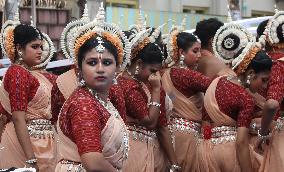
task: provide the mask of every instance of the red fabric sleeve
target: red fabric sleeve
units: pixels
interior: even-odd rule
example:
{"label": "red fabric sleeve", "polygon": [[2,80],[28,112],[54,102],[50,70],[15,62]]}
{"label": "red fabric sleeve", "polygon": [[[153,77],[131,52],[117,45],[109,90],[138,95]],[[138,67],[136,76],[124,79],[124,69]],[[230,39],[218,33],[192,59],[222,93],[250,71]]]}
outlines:
{"label": "red fabric sleeve", "polygon": [[[142,87],[141,87],[134,81],[121,78],[120,77],[119,82],[120,85],[123,89],[124,93],[124,97],[126,110],[126,114],[134,118],[138,119],[142,119],[147,116],[149,115],[148,98]],[[160,114],[157,125],[158,127],[162,127],[167,125],[166,111],[165,106],[165,92],[161,89],[160,96],[160,103],[161,105]],[[151,89],[148,83],[148,87],[150,91]]]}
{"label": "red fabric sleeve", "polygon": [[234,119],[237,123],[238,128],[239,127],[246,127],[248,128],[250,124],[254,114],[254,110],[255,104],[253,97],[241,86],[234,83],[228,80],[224,77],[225,78],[221,78],[217,85],[216,91],[215,92],[215,96],[220,110],[225,114],[229,116]]}
{"label": "red fabric sleeve", "polygon": [[137,87],[130,89],[126,92],[125,97],[125,101],[127,112],[128,115],[138,119],[141,119],[149,115],[148,106],[148,102],[147,97],[144,92],[142,92],[143,90]]}
{"label": "red fabric sleeve", "polygon": [[267,99],[272,99],[277,100],[280,104],[283,100],[284,94],[284,74],[283,76],[284,70],[284,62],[275,61],[273,65],[271,71],[270,78],[269,82],[267,95]]}
{"label": "red fabric sleeve", "polygon": [[197,92],[205,92],[210,84],[211,82],[211,80],[207,77],[198,72],[189,69],[177,68],[172,68],[170,73],[172,81],[175,87],[180,91],[187,96],[191,96],[195,94]]}
{"label": "red fabric sleeve", "polygon": [[71,126],[73,138],[78,148],[78,151],[80,155],[90,152],[102,152],[101,139],[101,133],[104,126],[101,119],[102,114],[98,108],[97,107],[97,106],[91,98],[82,98],[82,100],[79,100],[77,105],[71,110],[72,114],[71,115]]}
{"label": "red fabric sleeve", "polygon": [[165,99],[166,95],[164,90],[161,90],[160,97],[160,102],[161,106],[160,111],[160,115],[158,121],[158,127],[164,127],[168,125],[166,113],[165,104]]}
{"label": "red fabric sleeve", "polygon": [[18,111],[25,111],[27,110],[28,102],[31,101],[35,94],[39,86],[39,83],[37,79],[33,76],[26,70],[24,68],[17,65],[12,65],[7,71],[7,72],[4,79],[4,87],[7,92],[8,92],[11,106],[11,112]]}
{"label": "red fabric sleeve", "polygon": [[237,126],[240,127],[244,127],[249,128],[251,121],[253,117],[255,104],[253,97],[248,93],[244,90],[241,90],[240,93],[241,98],[239,102],[240,102],[239,112],[237,120]]}

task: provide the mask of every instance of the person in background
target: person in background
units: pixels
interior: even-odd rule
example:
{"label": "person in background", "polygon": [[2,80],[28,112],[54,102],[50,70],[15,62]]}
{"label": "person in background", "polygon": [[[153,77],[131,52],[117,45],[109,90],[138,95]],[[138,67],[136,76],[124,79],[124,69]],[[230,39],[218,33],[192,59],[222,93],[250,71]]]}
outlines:
{"label": "person in background", "polygon": [[[150,29],[141,31],[138,32],[131,41],[132,45],[132,50],[130,64],[123,73],[119,74],[118,79],[118,86],[120,86],[123,91],[123,98],[125,102],[126,119],[126,123],[130,132],[130,147],[129,158],[123,169],[126,172],[134,172],[132,171],[143,172],[166,171],[168,167],[167,162],[168,160],[171,164],[170,168],[175,171],[178,169],[176,158],[174,154],[169,131],[167,125],[167,120],[165,114],[165,93],[162,89],[160,81],[160,77],[159,70],[162,68],[163,54],[160,47],[156,41],[160,36],[160,31],[155,28],[153,33],[151,27]],[[114,104],[117,108],[121,103],[120,101],[119,104]],[[114,97],[113,99],[118,99]]]}
{"label": "person in background", "polygon": [[218,29],[224,25],[224,23],[220,21],[216,18],[211,18],[209,19],[203,20],[197,23],[196,28],[194,34],[200,39],[201,43],[201,56],[199,59],[198,64],[198,68],[197,70],[206,76],[212,79],[220,75],[227,74],[227,73],[231,74],[233,73],[224,62],[217,58],[212,48],[213,42],[214,37]]}
{"label": "person in background", "polygon": [[[11,61],[12,65],[8,69],[4,77],[3,82],[0,88],[0,92],[1,104],[5,112],[7,119],[7,123],[2,135],[0,147],[1,147],[0,156],[6,158],[1,158],[0,163],[0,168],[20,167],[32,167],[43,172],[54,171],[56,160],[56,140],[54,139],[55,133],[54,128],[50,120],[51,119],[50,106],[51,90],[56,77],[48,73],[42,71],[38,66],[42,67],[42,63],[45,65],[42,60],[43,34],[36,28],[32,26],[20,24],[15,20],[15,25],[2,28],[3,33],[6,34],[6,39],[2,43],[4,51]],[[14,39],[13,43],[9,41],[12,35]]]}
{"label": "person in background", "polygon": [[77,74],[80,84],[66,100],[60,112],[57,123],[57,129],[59,137],[59,153],[61,158],[56,167],[56,172],[77,171],[86,171],[90,172],[97,171],[116,172],[121,170],[128,156],[128,131],[122,117],[109,99],[109,92],[115,78],[115,74],[122,62],[130,56],[130,51],[126,49],[129,45],[128,39],[124,36],[122,31],[114,25],[100,20],[96,20],[74,33],[77,37],[72,40],[73,44],[68,44],[72,56],[75,57]]}
{"label": "person in background", "polygon": [[170,121],[170,128],[173,136],[173,144],[178,163],[181,167],[181,171],[199,171],[199,158],[197,155],[197,149],[199,141],[201,137],[201,129],[202,115],[201,111],[203,104],[203,93],[205,92],[211,81],[209,78],[196,71],[198,65],[198,61],[201,55],[200,51],[201,49],[201,43],[196,35],[184,32],[182,27],[178,26],[172,28],[168,36],[167,48],[168,56],[165,61],[167,68],[163,69],[162,80],[162,86],[168,96],[171,100],[173,106],[169,117]]}
{"label": "person in background", "polygon": [[[284,143],[283,136],[283,116],[282,116],[284,109],[284,78],[283,74],[284,70],[284,44],[283,27],[284,23],[282,20],[283,15],[284,15],[283,11],[276,10],[276,14],[268,21],[263,34],[259,37],[259,41],[261,45],[265,48],[268,54],[273,61],[273,65],[271,71],[271,75],[269,81],[268,86],[264,95],[266,99],[266,101],[263,106],[261,124],[259,133],[262,135],[270,135],[271,129],[271,124],[276,125],[272,130],[273,133],[270,144],[263,149],[263,141],[260,139],[256,146],[258,151],[262,153],[265,148],[264,161],[261,170],[265,171],[284,171],[284,166],[283,164],[284,160],[283,147]],[[269,115],[269,113],[273,113],[273,115]]]}

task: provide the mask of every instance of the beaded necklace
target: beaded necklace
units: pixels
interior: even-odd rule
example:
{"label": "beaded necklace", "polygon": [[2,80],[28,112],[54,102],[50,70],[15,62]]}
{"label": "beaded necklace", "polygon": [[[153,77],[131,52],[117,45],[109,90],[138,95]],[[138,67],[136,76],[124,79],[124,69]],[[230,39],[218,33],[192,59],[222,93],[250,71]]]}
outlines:
{"label": "beaded necklace", "polygon": [[129,146],[129,133],[127,128],[120,116],[119,112],[117,110],[113,105],[109,99],[107,99],[107,101],[102,100],[98,95],[98,94],[95,90],[88,87],[86,87],[87,89],[99,102],[107,111],[117,119],[120,119],[121,121],[121,123],[120,124],[123,129],[123,137],[122,141],[124,145],[123,158],[123,159],[127,159],[128,158]]}

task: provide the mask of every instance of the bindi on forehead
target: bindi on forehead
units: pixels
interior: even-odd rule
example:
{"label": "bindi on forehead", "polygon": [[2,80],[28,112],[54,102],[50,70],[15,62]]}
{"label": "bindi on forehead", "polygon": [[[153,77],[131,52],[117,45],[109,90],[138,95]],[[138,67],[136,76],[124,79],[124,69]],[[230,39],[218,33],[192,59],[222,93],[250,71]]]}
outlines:
{"label": "bindi on forehead", "polygon": [[101,60],[103,59],[103,54],[102,53],[98,53],[98,59]]}

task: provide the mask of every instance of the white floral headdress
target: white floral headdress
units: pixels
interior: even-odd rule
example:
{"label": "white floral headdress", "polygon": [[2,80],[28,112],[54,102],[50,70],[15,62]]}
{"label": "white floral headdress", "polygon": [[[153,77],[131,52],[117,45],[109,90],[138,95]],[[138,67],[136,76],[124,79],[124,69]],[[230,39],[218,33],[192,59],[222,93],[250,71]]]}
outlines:
{"label": "white floral headdress", "polygon": [[284,24],[283,26],[284,20],[284,11],[279,11],[275,5],[275,15],[270,19],[269,20],[266,27],[264,32],[263,35],[260,36],[259,40],[259,44],[263,47],[265,46],[266,42],[267,41],[270,45],[275,47],[284,48],[284,43],[280,43],[280,41],[277,34],[277,29],[281,24],[282,26],[282,35],[280,36],[284,37]]}
{"label": "white floral headdress", "polygon": [[61,35],[60,42],[61,48],[66,58],[75,58],[70,55],[70,53],[71,51],[68,46],[68,41],[69,43],[72,36],[73,32],[73,31],[77,29],[77,28],[82,26],[86,24],[91,21],[90,20],[88,15],[88,11],[87,4],[86,2],[84,10],[82,17],[82,18],[79,19],[71,22],[67,24],[63,31]]}
{"label": "white floral headdress", "polygon": [[[178,34],[185,31],[186,29],[186,16],[185,16],[182,21],[181,26],[173,25],[169,33],[165,39],[164,38],[164,42],[166,42],[167,52],[168,55],[166,61],[165,59],[165,64],[169,67],[173,65],[178,61],[179,57],[179,55],[177,41]],[[199,38],[195,35],[191,33],[192,35],[196,37],[196,39],[200,42]]]}
{"label": "white floral headdress", "polygon": [[75,63],[76,65],[78,56],[79,48],[89,39],[96,36],[102,37],[110,42],[116,47],[118,54],[118,62],[120,66],[120,70],[124,70],[124,69],[130,61],[131,46],[129,41],[122,30],[115,24],[105,22],[105,12],[102,4],[100,8],[94,21],[88,23],[80,27],[75,27],[74,30],[70,36],[70,40],[68,43],[68,48],[70,51],[70,57],[74,57]]}
{"label": "white floral headdress", "polygon": [[147,24],[145,15],[144,17],[142,13],[141,7],[139,7],[139,11],[137,23],[135,24],[130,26],[129,29],[130,30],[134,32],[136,34],[141,31],[146,30]]}
{"label": "white floral headdress", "polygon": [[[16,48],[14,44],[14,30],[17,25],[21,24],[19,20],[19,13],[18,8],[15,14],[14,19],[15,20],[7,20],[3,25],[1,31],[1,35],[0,39],[2,51],[4,55],[5,56],[6,56],[10,59],[12,63],[14,63],[16,59]],[[53,43],[47,34],[43,33],[42,32],[43,36],[42,41],[43,39],[43,48],[42,63],[38,64],[40,65],[33,66],[33,69],[36,69],[45,67],[48,63],[52,57],[55,51],[55,49]],[[33,23],[31,21],[31,26],[35,27],[34,26]],[[37,31],[38,32],[39,31],[35,28]]]}
{"label": "white floral headdress", "polygon": [[[214,52],[214,55],[218,58],[226,63],[232,64],[232,68],[235,69],[241,62],[244,58],[248,52],[255,44],[255,37],[247,30],[243,27],[237,23],[232,21],[231,14],[230,16],[230,11],[228,11],[228,22],[218,29],[213,39],[212,47]],[[243,49],[241,53],[236,57],[236,56],[239,52],[242,48]]]}
{"label": "white floral headdress", "polygon": [[[152,32],[153,27],[146,30],[147,29],[138,32],[131,41],[131,60],[135,59],[141,50],[145,47],[150,43],[154,43],[160,50],[163,55],[163,52],[160,46],[160,45],[156,44],[158,43],[157,39],[158,40],[161,33],[162,28],[168,23],[164,23],[166,24],[163,24],[157,28]],[[130,61],[129,64],[131,63]]]}
{"label": "white floral headdress", "polygon": [[16,54],[16,48],[14,44],[14,30],[17,25],[21,24],[19,18],[19,14],[18,7],[13,20],[7,20],[3,25],[1,31],[1,35],[0,40],[2,51],[4,56],[8,57],[11,61],[13,63],[15,62]]}

